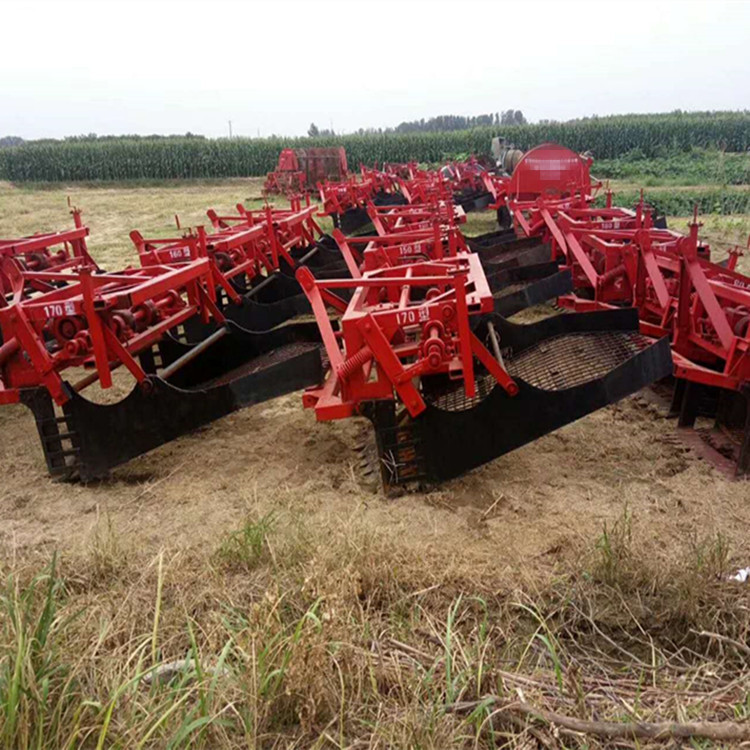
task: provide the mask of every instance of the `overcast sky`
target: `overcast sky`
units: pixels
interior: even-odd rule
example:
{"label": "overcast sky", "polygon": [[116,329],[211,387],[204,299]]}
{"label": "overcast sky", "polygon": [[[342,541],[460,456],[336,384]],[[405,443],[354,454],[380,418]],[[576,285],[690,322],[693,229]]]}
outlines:
{"label": "overcast sky", "polygon": [[529,120],[634,112],[750,108],[750,0],[692,2],[688,1],[504,2],[419,0],[195,1],[189,0],[0,0],[0,134],[36,138],[88,133],[200,133],[210,136],[227,135],[230,118],[235,135],[303,135],[311,122],[346,133],[362,127],[391,127],[405,120],[444,114],[471,115],[513,108],[522,110]]}

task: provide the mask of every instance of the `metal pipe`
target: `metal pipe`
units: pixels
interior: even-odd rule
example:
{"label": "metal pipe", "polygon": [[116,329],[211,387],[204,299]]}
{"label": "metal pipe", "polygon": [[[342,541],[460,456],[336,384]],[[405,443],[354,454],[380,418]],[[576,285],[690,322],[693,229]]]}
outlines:
{"label": "metal pipe", "polygon": [[[99,372],[96,369],[77,382],[72,386],[75,391],[79,392],[95,382],[99,379]],[[120,366],[120,362],[110,362],[109,365],[112,372]]]}
{"label": "metal pipe", "polygon": [[[405,284],[401,287],[401,291],[399,300],[398,309],[404,309],[407,305],[409,300],[410,284]],[[413,274],[412,273],[412,268],[408,267],[405,274],[405,279],[411,279]]]}
{"label": "metal pipe", "polygon": [[312,249],[301,258],[298,262],[299,265],[304,265],[308,260],[316,255],[320,248],[316,243]]}
{"label": "metal pipe", "polygon": [[222,327],[187,352],[161,371],[158,376],[165,380],[168,378],[194,359],[213,344],[229,333],[228,328]]}
{"label": "metal pipe", "polygon": [[274,273],[269,275],[261,282],[257,285],[253,287],[249,290],[245,296],[246,298],[250,298],[275,279],[280,272],[276,270]]}
{"label": "metal pipe", "polygon": [[490,321],[488,324],[488,329],[491,345],[496,359],[505,370],[505,367],[499,345],[499,338],[495,329],[494,324]]}

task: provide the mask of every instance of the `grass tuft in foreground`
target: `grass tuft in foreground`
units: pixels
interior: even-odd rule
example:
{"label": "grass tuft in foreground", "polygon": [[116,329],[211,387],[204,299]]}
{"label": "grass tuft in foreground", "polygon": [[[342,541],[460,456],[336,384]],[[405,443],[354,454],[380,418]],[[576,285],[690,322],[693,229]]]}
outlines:
{"label": "grass tuft in foreground", "polygon": [[[287,513],[248,520],[211,550],[164,550],[153,558],[99,544],[87,555],[61,559],[17,558],[3,568],[0,607],[0,736],[2,748],[81,747],[114,748],[177,747],[483,747],[555,740],[551,729],[529,717],[521,718],[497,710],[497,701],[523,703],[586,720],[738,720],[747,717],[748,701],[741,670],[747,657],[750,617],[745,588],[726,580],[731,556],[723,538],[688,539],[672,558],[642,542],[637,521],[627,512],[605,528],[594,548],[578,550],[556,568],[518,580],[490,562],[478,569],[444,558],[439,550],[404,547],[374,530],[304,528]],[[607,744],[598,737],[581,735],[567,746]],[[467,700],[472,709],[460,714],[449,709]]]}

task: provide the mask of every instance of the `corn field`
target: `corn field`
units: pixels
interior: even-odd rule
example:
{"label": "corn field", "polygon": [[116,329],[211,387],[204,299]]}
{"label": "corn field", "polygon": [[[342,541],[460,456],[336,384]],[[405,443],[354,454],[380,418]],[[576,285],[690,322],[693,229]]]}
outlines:
{"label": "corn field", "polygon": [[15,181],[61,181],[236,177],[261,175],[274,169],[281,148],[344,145],[350,164],[413,160],[430,163],[461,155],[488,153],[492,136],[502,135],[524,150],[546,141],[555,141],[577,151],[591,151],[597,159],[617,158],[636,149],[646,157],[709,147],[742,153],[750,147],[750,111],[734,112],[612,116],[559,123],[490,127],[442,133],[370,134],[322,138],[209,139],[190,137],[160,138],[109,138],[36,142],[0,149],[0,179]]}

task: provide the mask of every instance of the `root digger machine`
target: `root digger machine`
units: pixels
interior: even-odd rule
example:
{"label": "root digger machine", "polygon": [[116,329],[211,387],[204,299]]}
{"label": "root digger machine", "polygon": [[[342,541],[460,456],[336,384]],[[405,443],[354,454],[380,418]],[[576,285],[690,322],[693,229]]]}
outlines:
{"label": "root digger machine", "polygon": [[323,148],[285,149],[281,152],[276,170],[268,174],[263,190],[265,195],[282,195],[291,197],[315,190],[318,183],[324,180],[340,180],[346,178],[348,174],[346,153],[343,147]]}
{"label": "root digger machine", "polygon": [[[398,247],[385,254],[372,246],[364,252],[363,273],[350,279],[316,279],[308,267],[297,270],[297,278],[308,297],[322,335],[330,367],[320,386],[306,390],[303,405],[314,409],[319,421],[360,415],[368,417],[375,427],[381,477],[385,488],[416,482],[436,482],[448,479],[510,451],[671,374],[672,366],[668,340],[652,340],[639,333],[637,313],[628,310],[562,315],[531,325],[512,324],[494,311],[496,303],[478,253],[464,252],[437,260],[404,262]],[[340,314],[340,333],[333,329],[327,308]],[[354,290],[348,303],[336,293],[345,289]]]}
{"label": "root digger machine", "polygon": [[[9,289],[0,300],[0,404],[22,403],[33,411],[50,475],[88,480],[103,476],[113,467],[237,409],[299,389],[320,379],[322,368],[317,329],[313,324],[292,324],[271,330],[249,330],[223,313],[219,293],[230,291],[230,305],[237,279],[217,256],[240,248],[231,262],[243,262],[254,252],[266,252],[267,280],[277,278],[273,260],[302,251],[287,237],[298,224],[287,213],[278,220],[284,227],[260,250],[256,241],[268,227],[261,225],[257,235],[245,226],[236,230],[237,243],[223,233],[209,241],[202,229],[179,239],[160,242],[135,237],[143,266],[107,274],[88,261],[66,268],[30,270],[8,251],[0,266]],[[101,398],[114,385],[113,370],[127,370],[134,385],[119,401]],[[60,233],[33,238],[37,245],[57,245]],[[253,278],[255,267],[242,268],[242,283]],[[27,241],[5,244],[25,250]]]}
{"label": "root digger machine", "polygon": [[[368,208],[380,242],[366,240],[360,278],[327,280],[303,269],[297,273],[318,319],[330,364],[325,381],[305,394],[305,402],[322,421],[361,414],[374,422],[383,483],[387,486],[419,480],[438,481],[459,474],[659,380],[674,383],[673,409],[681,426],[692,425],[699,414],[715,415],[718,424],[711,437],[734,461],[738,475],[750,472],[749,348],[750,280],[735,271],[736,250],[724,264],[710,264],[708,248],[697,240],[697,224],[688,236],[666,229],[665,221],[642,203],[631,210],[613,206],[611,193],[596,201],[601,185],[590,178],[591,159],[554,144],[542,144],[517,160],[511,175],[483,175],[500,230],[460,242],[446,240],[462,221],[459,214],[447,209],[452,191],[444,182],[446,173],[417,175],[409,165],[393,168],[398,175],[408,174],[413,183],[399,182],[409,205]],[[532,304],[552,299],[566,312],[529,325],[511,323],[506,317]],[[438,224],[445,241],[429,243],[409,233],[427,230]],[[340,315],[341,332],[327,331],[327,308]],[[462,266],[459,259],[468,252],[476,256],[473,265]],[[440,279],[445,274],[463,279],[463,287]],[[347,304],[337,297],[344,289],[354,290]],[[725,439],[729,427],[737,438],[731,447]],[[403,232],[401,246],[392,240]],[[428,184],[417,188],[418,176]]]}
{"label": "root digger machine", "polygon": [[[207,211],[207,224],[157,238],[131,231],[134,264],[114,273],[98,268],[87,246],[88,229],[74,209],[74,229],[0,241],[0,404],[24,403],[34,415],[50,475],[88,481],[137,456],[235,410],[300,389],[303,403],[321,421],[366,416],[374,427],[378,479],[385,488],[448,480],[657,382],[676,377],[675,399],[684,425],[702,414],[707,388],[735,395],[745,393],[750,379],[750,280],[736,272],[736,253],[723,265],[710,263],[710,248],[697,240],[697,221],[687,237],[668,229],[643,201],[633,209],[616,207],[590,176],[590,161],[560,146],[545,144],[514,160],[512,174],[490,173],[473,158],[438,170],[419,170],[415,164],[390,164],[315,180],[321,203],[311,205],[308,178],[289,187],[290,205]],[[466,210],[496,210],[499,229],[477,237],[465,237]],[[530,306],[549,301],[556,303],[539,322],[525,323],[509,318]],[[731,398],[719,397],[713,405],[729,422],[747,418]],[[736,465],[747,472],[748,428]],[[335,225],[328,234],[323,216]]]}
{"label": "root digger machine", "polygon": [[[497,205],[504,205],[514,224],[514,231],[487,240],[498,257],[512,255],[517,263],[537,259],[539,250],[548,252],[547,258],[572,275],[572,291],[558,298],[558,306],[573,311],[633,310],[637,312],[641,334],[654,338],[666,338],[670,342],[674,364],[670,413],[678,417],[679,428],[693,428],[699,416],[711,419],[713,426],[701,426],[698,433],[715,454],[729,460],[738,475],[750,475],[750,278],[738,272],[736,263],[743,250],[733,247],[721,262],[713,262],[711,248],[699,239],[699,224],[696,210],[687,235],[668,229],[665,221],[642,198],[632,209],[613,206],[611,192],[607,192],[603,202],[595,202],[592,193],[596,188],[587,178],[589,160],[550,143],[529,151],[518,164],[509,183],[496,186]],[[582,168],[579,179],[565,182],[562,187],[540,190],[542,179],[549,179],[549,164],[573,164],[577,157]],[[525,242],[534,243],[531,248],[517,247]]]}
{"label": "root digger machine", "polygon": [[[237,214],[219,215],[212,209],[208,211],[208,216],[216,231],[208,234],[201,227],[178,238],[145,239],[138,230],[130,233],[143,266],[156,262],[176,263],[201,257],[208,258],[217,293],[217,305],[228,319],[249,331],[266,331],[299,314],[309,313],[309,304],[292,275],[299,264],[306,264],[335,275],[347,270],[332,238],[323,232],[315,217],[316,207],[295,203],[289,211],[267,208],[257,211],[247,211],[242,204],[237,204]],[[189,338],[194,339],[204,327],[197,318],[187,325]]]}

